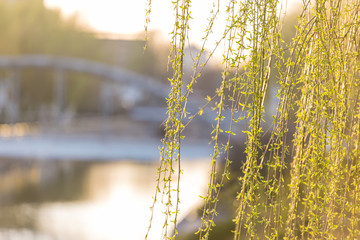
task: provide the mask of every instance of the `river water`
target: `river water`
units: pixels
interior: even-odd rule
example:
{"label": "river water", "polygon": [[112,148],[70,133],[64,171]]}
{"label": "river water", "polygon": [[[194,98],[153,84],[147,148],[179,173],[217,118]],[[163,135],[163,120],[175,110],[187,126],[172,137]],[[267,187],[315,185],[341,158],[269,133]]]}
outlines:
{"label": "river water", "polygon": [[[101,160],[61,160],[17,159],[12,157],[0,159],[1,166],[0,189],[0,239],[11,240],[102,240],[131,240],[144,239],[149,221],[152,199],[155,189],[155,180],[158,164],[157,160],[149,161],[140,161],[124,159],[107,161]],[[206,193],[208,172],[210,168],[208,158],[186,158],[182,163],[183,172],[181,184],[181,208],[180,220],[189,215],[190,212],[201,205],[201,200],[198,196]],[[160,216],[156,215],[151,233],[150,239],[158,239],[163,223]]]}

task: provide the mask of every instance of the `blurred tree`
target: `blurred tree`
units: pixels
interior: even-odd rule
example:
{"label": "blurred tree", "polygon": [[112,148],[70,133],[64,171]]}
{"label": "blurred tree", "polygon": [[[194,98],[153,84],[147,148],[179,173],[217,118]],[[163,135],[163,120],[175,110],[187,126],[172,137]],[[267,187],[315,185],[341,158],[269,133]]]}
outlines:
{"label": "blurred tree", "polygon": [[68,19],[62,18],[59,11],[45,8],[42,0],[29,0],[27,1],[17,1],[13,2],[3,1],[0,2],[0,28],[3,37],[0,40],[0,54],[16,55],[17,54],[52,54],[64,56],[73,56],[91,59],[101,59],[101,50],[96,39],[89,29],[82,25],[80,25],[75,16]]}

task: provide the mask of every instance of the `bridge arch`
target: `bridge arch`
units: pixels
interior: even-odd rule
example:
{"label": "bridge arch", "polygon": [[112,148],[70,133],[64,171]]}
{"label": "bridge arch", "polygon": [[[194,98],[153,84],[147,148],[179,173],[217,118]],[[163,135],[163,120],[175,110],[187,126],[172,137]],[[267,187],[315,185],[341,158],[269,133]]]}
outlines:
{"label": "bridge arch", "polygon": [[96,76],[99,81],[103,83],[100,92],[99,99],[102,113],[108,115],[114,111],[114,97],[119,85],[120,89],[124,87],[128,90],[124,90],[126,94],[122,97],[120,96],[122,101],[126,104],[129,99],[125,98],[129,89],[136,89],[137,94],[142,94],[146,93],[146,96],[156,96],[164,100],[170,91],[168,86],[153,78],[111,65],[99,62],[71,57],[62,57],[47,55],[31,54],[33,55],[5,56],[0,54],[0,69],[8,73],[8,77],[5,78],[5,82],[0,85],[0,91],[7,93],[1,98],[8,98],[8,100],[3,99],[6,103],[1,104],[0,112],[3,116],[5,123],[15,123],[19,121],[20,109],[20,73],[26,69],[48,69],[53,71],[55,79],[50,81],[54,81],[53,98],[53,104],[49,113],[52,119],[62,118],[62,113],[65,109],[67,94],[66,85],[66,72],[72,72],[83,73],[89,75]]}
{"label": "bridge arch", "polygon": [[165,97],[168,95],[169,89],[166,85],[150,77],[129,71],[121,68],[98,62],[70,57],[61,57],[46,55],[22,55],[18,56],[0,56],[0,69],[18,69],[30,67],[35,68],[51,68],[60,71],[72,71],[90,74],[103,77],[103,80],[126,84],[150,92],[156,96]]}

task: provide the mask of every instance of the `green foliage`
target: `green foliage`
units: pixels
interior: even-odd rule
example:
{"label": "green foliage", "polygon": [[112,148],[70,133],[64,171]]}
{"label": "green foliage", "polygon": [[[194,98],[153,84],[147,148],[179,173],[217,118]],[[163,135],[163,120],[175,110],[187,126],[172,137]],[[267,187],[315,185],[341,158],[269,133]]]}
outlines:
{"label": "green foliage", "polygon": [[15,1],[11,2],[5,1],[0,1],[0,29],[2,33],[2,37],[0,41],[0,53],[4,55],[29,54],[50,54],[64,56],[73,56],[94,59],[98,59],[100,53],[99,48],[95,39],[90,32],[86,33],[86,29],[78,24],[75,17],[65,20],[63,19],[58,11],[46,9],[42,0],[29,0],[25,1]]}
{"label": "green foliage", "polygon": [[[214,97],[207,98],[217,115],[211,137],[214,151],[211,157],[212,170],[210,174],[208,192],[204,199],[202,223],[198,232],[198,239],[208,239],[215,224],[220,191],[229,175],[230,162],[242,161],[236,197],[237,207],[234,223],[233,239],[355,239],[360,235],[359,181],[360,174],[359,169],[360,119],[359,84],[360,59],[359,54],[360,1],[356,0],[327,0],[303,1],[303,10],[299,16],[295,37],[289,42],[282,34],[282,6],[278,0],[231,0],[226,7],[227,24],[218,43],[222,42],[226,45],[223,57],[223,73]],[[179,182],[183,123],[187,119],[186,112],[187,102],[203,66],[195,62],[194,73],[189,85],[183,89],[183,50],[188,36],[191,1],[173,1],[176,20],[173,35],[171,60],[174,76],[169,80],[172,88],[168,100],[168,116],[159,172],[157,192],[168,198],[163,203],[167,208],[176,202],[175,214],[166,208],[163,239],[176,238],[168,235],[170,217],[176,230],[179,197],[171,195],[172,191],[179,192]],[[270,141],[265,144],[261,142],[263,131],[265,108],[265,101],[270,80],[276,75],[279,88],[277,112],[274,119]],[[236,127],[244,118],[247,119],[245,158],[241,159],[229,159],[229,151]],[[208,39],[222,3],[214,1],[208,24],[205,28],[204,43]],[[217,173],[217,163],[221,155],[226,157],[224,172]],[[226,119],[223,113],[227,109],[231,109],[231,119]],[[175,170],[178,177],[175,186],[171,185]],[[228,135],[226,142],[219,141],[222,134]],[[294,136],[290,135],[291,125],[295,125]],[[202,108],[196,116],[201,117]]]}

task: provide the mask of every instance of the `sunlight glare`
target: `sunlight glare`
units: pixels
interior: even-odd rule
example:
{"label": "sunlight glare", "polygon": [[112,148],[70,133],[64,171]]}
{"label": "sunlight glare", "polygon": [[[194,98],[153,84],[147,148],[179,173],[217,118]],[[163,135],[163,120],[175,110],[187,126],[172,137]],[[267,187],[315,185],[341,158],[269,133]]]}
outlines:
{"label": "sunlight glare", "polygon": [[79,17],[80,21],[84,23],[93,29],[102,33],[125,34],[134,34],[143,30],[144,20],[145,4],[144,0],[123,1],[104,0],[100,1],[94,0],[88,1],[90,0],[45,0],[45,5],[50,8],[56,8],[61,10],[65,17],[68,17],[75,14]]}

